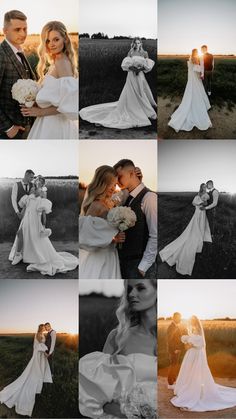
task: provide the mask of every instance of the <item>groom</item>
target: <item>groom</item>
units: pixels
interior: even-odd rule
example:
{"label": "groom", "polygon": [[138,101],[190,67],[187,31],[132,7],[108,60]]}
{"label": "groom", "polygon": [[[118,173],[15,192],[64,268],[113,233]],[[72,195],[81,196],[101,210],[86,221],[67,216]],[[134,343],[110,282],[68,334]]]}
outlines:
{"label": "groom", "polygon": [[118,177],[118,183],[121,188],[129,190],[129,195],[124,204],[126,206],[128,206],[135,212],[137,219],[135,226],[130,228],[125,232],[126,236],[125,242],[122,244],[122,248],[118,250],[120,262],[122,279],[137,279],[142,278],[153,279],[157,279],[157,265],[156,261],[157,251],[157,195],[149,190],[141,181],[140,177],[136,173],[135,165],[130,159],[123,159],[116,163],[114,167]]}
{"label": "groom", "polygon": [[21,12],[17,10],[11,10],[4,15],[4,25],[3,30],[5,37],[4,41],[0,44],[0,128],[0,139],[22,139],[27,138],[28,133],[33,120],[22,116],[19,103],[12,98],[11,90],[14,83],[19,79],[35,79],[35,76],[31,67],[21,48],[25,41],[27,36],[27,17]]}
{"label": "groom", "polygon": [[48,322],[44,325],[47,332],[48,332],[46,336],[45,344],[47,347],[48,348],[45,354],[48,359],[51,371],[52,377],[54,373],[54,365],[53,358],[56,341],[56,331],[52,329],[51,324]]}
{"label": "groom", "polygon": [[177,378],[179,366],[179,362],[180,356],[184,346],[181,340],[181,335],[187,334],[187,330],[180,330],[181,319],[181,315],[179,312],[175,312],[172,317],[172,321],[167,330],[167,338],[168,350],[170,362],[168,373],[168,387],[170,390],[173,386]]}
{"label": "groom", "polygon": [[204,74],[203,81],[206,92],[208,95],[209,97],[211,94],[212,79],[214,67],[214,58],[212,54],[208,53],[208,49],[207,45],[202,45],[201,50],[203,56]]}
{"label": "groom", "polygon": [[208,201],[208,205],[204,207],[204,206],[199,208],[202,210],[206,210],[207,212],[206,213],[209,224],[210,229],[212,238],[213,240],[215,233],[215,222],[216,212],[216,208],[218,204],[219,196],[219,192],[218,190],[214,188],[214,184],[212,180],[208,180],[206,183],[207,188],[207,192],[210,198]]}

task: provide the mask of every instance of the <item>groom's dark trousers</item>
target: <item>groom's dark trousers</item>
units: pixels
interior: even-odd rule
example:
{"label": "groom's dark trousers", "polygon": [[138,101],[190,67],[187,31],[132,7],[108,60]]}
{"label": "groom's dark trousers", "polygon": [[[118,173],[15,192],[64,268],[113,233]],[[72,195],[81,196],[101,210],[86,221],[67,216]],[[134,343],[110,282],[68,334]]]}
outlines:
{"label": "groom's dark trousers", "polygon": [[215,234],[215,224],[216,212],[216,208],[213,208],[209,210],[206,210],[206,213],[209,224],[211,235],[214,236]]}
{"label": "groom's dark trousers", "polygon": [[172,322],[169,326],[167,330],[167,341],[168,345],[169,359],[170,363],[168,373],[168,384],[172,386],[175,382],[177,378],[179,367],[179,360],[183,345],[182,346],[181,337],[182,333],[181,333],[180,329],[175,322]]}

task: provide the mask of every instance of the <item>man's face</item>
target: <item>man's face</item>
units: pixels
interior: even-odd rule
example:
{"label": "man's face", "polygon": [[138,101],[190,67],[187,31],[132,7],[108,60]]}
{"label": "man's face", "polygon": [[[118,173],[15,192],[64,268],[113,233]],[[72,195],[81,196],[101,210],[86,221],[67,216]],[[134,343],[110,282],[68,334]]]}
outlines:
{"label": "man's face", "polygon": [[174,320],[176,324],[179,324],[181,321],[181,315],[176,315],[175,317],[174,315]]}
{"label": "man's face", "polygon": [[31,183],[34,179],[34,174],[30,173],[32,174],[26,173],[25,175],[25,179],[26,183]]}
{"label": "man's face", "polygon": [[46,331],[50,331],[51,330],[51,326],[47,324],[46,326],[45,324],[45,327]]}
{"label": "man's face", "polygon": [[22,20],[16,19],[11,19],[10,23],[7,24],[3,30],[7,40],[11,43],[16,47],[18,47],[22,45],[25,41],[27,36],[27,22]]}
{"label": "man's face", "polygon": [[131,167],[123,167],[125,168],[120,167],[115,171],[117,172],[118,180],[118,184],[121,189],[129,188],[130,182],[132,178],[132,175],[133,171]]}
{"label": "man's face", "polygon": [[213,187],[213,183],[212,182],[208,182],[207,184],[207,188],[210,189],[214,188]]}
{"label": "man's face", "polygon": [[202,47],[201,50],[202,54],[205,54],[207,50],[206,48]]}

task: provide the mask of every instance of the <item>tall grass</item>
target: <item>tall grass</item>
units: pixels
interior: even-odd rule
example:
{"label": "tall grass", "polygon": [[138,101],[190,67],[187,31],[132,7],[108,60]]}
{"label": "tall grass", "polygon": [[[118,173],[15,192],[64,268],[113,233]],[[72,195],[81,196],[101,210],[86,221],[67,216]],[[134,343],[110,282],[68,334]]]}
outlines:
{"label": "tall grass", "polygon": [[[209,365],[213,374],[214,375],[219,377],[236,378],[236,321],[207,320],[202,322],[204,330],[206,342],[206,348]],[[159,369],[166,373],[169,363],[169,359],[167,347],[167,328],[171,321],[159,320],[158,323],[158,365]],[[184,353],[182,353],[183,358]]]}

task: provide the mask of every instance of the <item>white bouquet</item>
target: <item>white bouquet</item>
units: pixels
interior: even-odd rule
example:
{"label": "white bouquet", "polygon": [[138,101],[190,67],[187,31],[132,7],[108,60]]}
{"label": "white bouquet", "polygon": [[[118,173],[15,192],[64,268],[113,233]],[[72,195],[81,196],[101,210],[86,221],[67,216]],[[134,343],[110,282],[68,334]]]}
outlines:
{"label": "white bouquet", "polygon": [[136,385],[128,395],[126,393],[122,394],[118,400],[120,404],[120,408],[121,412],[125,414],[128,419],[157,419],[157,390],[156,386],[151,382],[146,388],[138,384]]}
{"label": "white bouquet", "polygon": [[18,79],[16,83],[12,86],[12,97],[21,104],[23,104],[27,107],[32,107],[35,101],[37,94],[39,90],[39,85],[34,81],[30,79]]}
{"label": "white bouquet", "polygon": [[108,223],[114,227],[118,228],[120,231],[124,231],[134,226],[137,220],[137,218],[135,212],[129,207],[119,206],[113,208],[108,212],[107,219]]}

